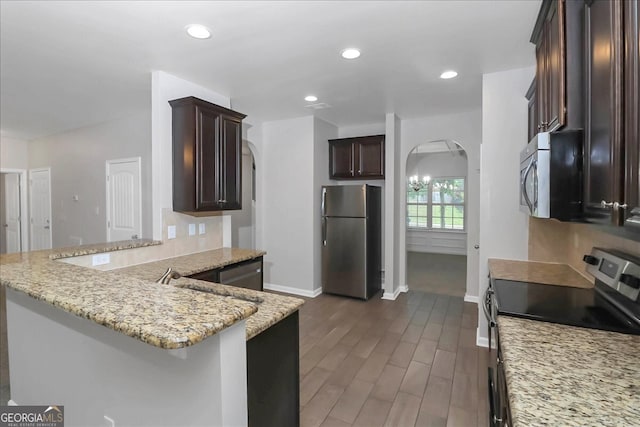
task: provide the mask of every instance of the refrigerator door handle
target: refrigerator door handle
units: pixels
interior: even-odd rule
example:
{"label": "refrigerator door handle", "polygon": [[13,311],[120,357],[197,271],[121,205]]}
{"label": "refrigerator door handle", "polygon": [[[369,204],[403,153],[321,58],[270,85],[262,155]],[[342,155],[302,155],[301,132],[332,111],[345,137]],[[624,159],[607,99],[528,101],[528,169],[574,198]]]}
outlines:
{"label": "refrigerator door handle", "polygon": [[326,215],[325,209],[326,195],[326,188],[322,188],[322,192],[321,211],[321,215],[324,216]]}
{"label": "refrigerator door handle", "polygon": [[327,220],[325,216],[323,216],[322,219],[322,238],[323,246],[326,246],[327,244],[326,238],[327,232]]}

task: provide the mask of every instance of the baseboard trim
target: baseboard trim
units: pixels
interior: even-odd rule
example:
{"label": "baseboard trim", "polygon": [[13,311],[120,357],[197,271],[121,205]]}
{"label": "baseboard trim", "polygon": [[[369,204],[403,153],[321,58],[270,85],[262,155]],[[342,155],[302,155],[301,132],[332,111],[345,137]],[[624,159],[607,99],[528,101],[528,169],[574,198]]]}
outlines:
{"label": "baseboard trim", "polygon": [[478,334],[476,340],[476,345],[479,347],[488,348],[488,339],[484,337],[480,337]]}
{"label": "baseboard trim", "polygon": [[479,302],[479,297],[477,296],[472,296],[465,293],[464,300],[464,302],[468,302],[478,304]]}
{"label": "baseboard trim", "polygon": [[385,291],[382,296],[381,299],[388,300],[396,300],[400,293],[403,292],[407,292],[408,290],[407,286],[406,285],[398,287],[394,292],[389,292]]}
{"label": "baseboard trim", "polygon": [[306,290],[285,286],[269,283],[263,283],[263,289],[270,290],[280,292],[312,298],[314,298],[323,293],[321,288],[314,289],[313,291]]}

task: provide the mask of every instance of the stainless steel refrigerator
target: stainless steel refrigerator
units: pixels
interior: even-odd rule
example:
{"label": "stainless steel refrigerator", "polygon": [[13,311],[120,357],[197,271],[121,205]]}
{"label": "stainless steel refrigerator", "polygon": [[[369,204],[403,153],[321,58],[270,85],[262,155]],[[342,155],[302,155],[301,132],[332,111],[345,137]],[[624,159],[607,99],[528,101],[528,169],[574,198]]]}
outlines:
{"label": "stainless steel refrigerator", "polygon": [[344,186],[322,186],[322,285],[323,293],[328,293],[366,299],[377,293],[381,288],[381,188],[369,185],[348,185]]}

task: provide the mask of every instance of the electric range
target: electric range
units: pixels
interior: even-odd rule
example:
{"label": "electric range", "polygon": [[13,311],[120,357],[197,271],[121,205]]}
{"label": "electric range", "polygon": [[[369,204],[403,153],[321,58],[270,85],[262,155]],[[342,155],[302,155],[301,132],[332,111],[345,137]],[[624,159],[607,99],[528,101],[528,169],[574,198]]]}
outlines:
{"label": "electric range", "polygon": [[587,289],[498,279],[492,280],[489,293],[494,293],[489,310],[494,320],[496,315],[505,315],[588,328],[640,335],[640,303],[638,299],[640,292],[640,259],[631,255],[609,249],[593,248],[590,255],[585,255],[583,259],[587,266],[587,272],[595,278],[595,288]]}
{"label": "electric range", "polygon": [[587,265],[587,272],[595,278],[595,287],[588,289],[497,279],[492,279],[485,293],[482,307],[488,322],[489,351],[492,352],[492,335],[496,337],[495,356],[491,355],[489,360],[496,360],[488,369],[489,423],[493,427],[511,426],[512,422],[498,328],[497,327],[498,315],[504,315],[581,327],[631,334],[640,335],[640,259],[634,256],[610,249],[593,248],[590,254],[584,256],[583,260]]}

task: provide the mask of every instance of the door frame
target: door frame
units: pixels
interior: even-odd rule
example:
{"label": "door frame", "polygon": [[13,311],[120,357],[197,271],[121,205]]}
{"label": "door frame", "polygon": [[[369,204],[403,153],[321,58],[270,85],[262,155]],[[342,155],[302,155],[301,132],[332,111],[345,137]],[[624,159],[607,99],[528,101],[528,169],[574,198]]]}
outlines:
{"label": "door frame", "polygon": [[31,188],[31,176],[33,172],[47,171],[49,176],[49,186],[48,190],[49,196],[49,215],[50,213],[49,232],[50,248],[54,247],[53,246],[52,234],[53,224],[52,199],[52,187],[51,167],[44,167],[40,168],[34,168],[28,170],[30,183],[29,181],[29,235],[30,238],[29,243],[29,250],[31,250],[31,241],[32,235],[31,231],[32,206],[31,199],[32,195]]}
{"label": "door frame", "polygon": [[142,179],[141,156],[126,158],[105,160],[105,170],[106,202],[105,206],[106,214],[106,241],[110,243],[110,229],[109,225],[111,220],[110,201],[110,189],[108,177],[110,174],[110,165],[113,163],[120,163],[135,162],[137,163],[138,177],[138,189],[139,199],[138,197],[139,217],[140,233],[138,238],[142,238],[142,231],[143,227],[142,220]]}
{"label": "door frame", "polygon": [[21,248],[21,252],[28,252],[30,247],[29,232],[29,223],[28,198],[28,192],[27,181],[28,177],[26,169],[0,168],[0,173],[18,173],[20,176],[20,216]]}

